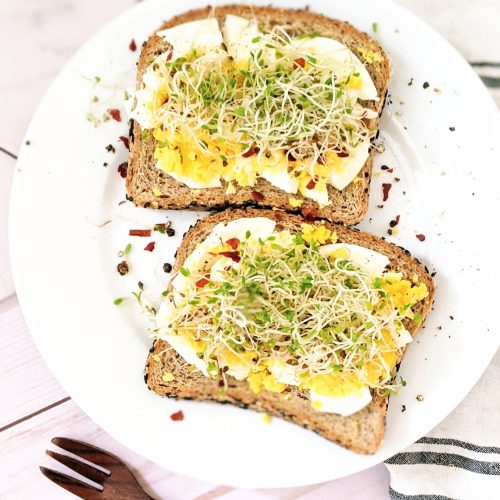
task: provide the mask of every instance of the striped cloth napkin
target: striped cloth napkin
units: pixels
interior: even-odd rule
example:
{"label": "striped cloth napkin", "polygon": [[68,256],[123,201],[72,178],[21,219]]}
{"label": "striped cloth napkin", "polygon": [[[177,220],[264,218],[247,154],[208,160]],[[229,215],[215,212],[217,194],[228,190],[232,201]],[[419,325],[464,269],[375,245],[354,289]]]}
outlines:
{"label": "striped cloth napkin", "polygon": [[391,500],[500,500],[500,351],[499,351],[480,380],[462,403],[439,425],[435,429],[408,448],[386,461],[390,474],[390,488],[389,492]]}

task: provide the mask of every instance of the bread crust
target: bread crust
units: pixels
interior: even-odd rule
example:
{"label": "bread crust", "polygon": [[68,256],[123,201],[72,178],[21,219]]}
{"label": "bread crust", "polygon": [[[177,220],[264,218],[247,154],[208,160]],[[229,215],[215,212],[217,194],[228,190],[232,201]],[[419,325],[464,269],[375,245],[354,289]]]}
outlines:
{"label": "bread crust", "polygon": [[[228,377],[228,389],[223,392],[216,381],[203,376],[199,371],[192,372],[179,355],[163,340],[156,340],[147,359],[145,371],[145,378],[148,388],[160,395],[175,398],[226,403],[263,412],[290,421],[315,432],[353,451],[363,454],[375,453],[383,440],[388,396],[375,395],[370,404],[355,414],[345,417],[331,413],[318,412],[312,408],[307,392],[292,386],[290,398],[286,400],[279,394],[264,390],[257,394],[252,392],[247,382]],[[419,303],[415,309],[424,320],[430,310],[435,296],[435,286],[426,268],[407,251],[375,236],[357,231],[326,221],[325,226],[336,232],[339,242],[361,245],[384,254],[389,258],[391,267],[402,273],[405,278],[410,279],[416,274],[421,282],[425,283],[429,291],[428,297]],[[186,233],[177,254],[173,272],[177,272],[187,257],[211,232],[216,224],[243,217],[266,217],[276,221],[278,230],[287,229],[293,232],[301,230],[302,217],[276,210],[239,209],[228,210],[210,215],[201,220]],[[412,320],[405,320],[405,326],[413,336],[420,326]],[[163,382],[162,375],[166,372],[172,373],[176,379],[172,382]]]}
{"label": "bread crust", "polygon": [[[127,195],[136,205],[149,208],[205,210],[232,207],[258,206],[265,208],[277,208],[299,213],[302,209],[290,205],[290,197],[301,200],[305,207],[315,207],[320,217],[350,225],[360,222],[367,212],[373,158],[376,150],[371,148],[369,157],[358,175],[361,181],[355,183],[351,182],[344,190],[340,191],[330,185],[326,186],[331,205],[321,208],[316,203],[298,193],[292,195],[277,188],[261,177],[252,188],[237,186],[235,194],[226,194],[226,182],[219,188],[192,189],[158,169],[154,157],[156,142],[151,133],[143,139],[138,123],[134,122],[131,140],[126,185]],[[186,12],[166,21],[157,31],[187,22],[206,18],[213,15],[222,23],[226,15],[231,14],[249,18],[254,17],[268,29],[276,24],[285,25],[291,34],[311,33],[317,31],[323,35],[339,40],[347,46],[363,61],[362,48],[382,54],[383,61],[368,64],[367,68],[378,91],[379,102],[367,101],[363,105],[376,111],[380,117],[385,102],[390,76],[390,66],[389,59],[379,45],[366,34],[356,29],[348,23],[305,10],[236,5],[229,5],[215,8],[207,7]],[[168,44],[154,32],[143,47],[138,61],[137,80],[138,86],[151,59],[168,49]],[[254,191],[264,196],[254,196]]]}

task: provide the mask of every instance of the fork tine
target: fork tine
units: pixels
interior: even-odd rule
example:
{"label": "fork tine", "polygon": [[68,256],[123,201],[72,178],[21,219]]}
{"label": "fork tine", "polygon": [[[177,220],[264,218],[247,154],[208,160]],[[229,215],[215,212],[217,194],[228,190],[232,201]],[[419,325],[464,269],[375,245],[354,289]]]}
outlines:
{"label": "fork tine", "polygon": [[79,497],[88,500],[101,499],[101,492],[98,488],[67,475],[42,466],[39,466],[40,470],[46,477],[59,486]]}
{"label": "fork tine", "polygon": [[121,466],[122,462],[115,456],[106,451],[99,448],[80,441],[62,437],[55,437],[50,441],[55,445],[63,449],[99,466],[110,470],[111,467],[116,466]]}
{"label": "fork tine", "polygon": [[105,479],[109,477],[109,474],[96,468],[93,466],[84,463],[78,460],[68,456],[54,452],[50,450],[46,450],[47,455],[53,458],[62,464],[68,467],[75,472],[79,473],[86,478],[95,482],[102,485],[102,483]]}

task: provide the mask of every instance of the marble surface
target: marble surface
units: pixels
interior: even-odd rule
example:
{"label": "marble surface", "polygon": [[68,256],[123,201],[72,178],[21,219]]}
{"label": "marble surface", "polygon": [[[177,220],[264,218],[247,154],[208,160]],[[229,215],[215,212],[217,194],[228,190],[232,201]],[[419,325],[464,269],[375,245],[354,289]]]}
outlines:
{"label": "marble surface", "polygon": [[[170,473],[134,454],[105,434],[73,403],[50,373],[35,347],[22,317],[9,268],[7,237],[7,219],[10,184],[15,167],[15,160],[22,143],[25,130],[38,104],[53,79],[69,58],[90,35],[123,10],[134,4],[134,0],[88,0],[84,2],[73,0],[1,0],[0,5],[0,58],[4,66],[0,83],[0,219],[0,375],[0,450],[0,497],[9,499],[42,498],[67,498],[71,496],[46,480],[38,471],[37,465],[55,465],[43,454],[54,435],[66,435],[95,443],[119,455],[131,465],[150,494],[159,498],[182,499],[320,499],[388,499],[388,472],[382,464],[350,477],[324,484],[294,489],[272,490],[236,490]],[[450,41],[474,67],[488,86],[496,102],[500,106],[500,42],[498,31],[500,4],[499,0],[440,0],[398,0],[401,4],[420,16]]]}

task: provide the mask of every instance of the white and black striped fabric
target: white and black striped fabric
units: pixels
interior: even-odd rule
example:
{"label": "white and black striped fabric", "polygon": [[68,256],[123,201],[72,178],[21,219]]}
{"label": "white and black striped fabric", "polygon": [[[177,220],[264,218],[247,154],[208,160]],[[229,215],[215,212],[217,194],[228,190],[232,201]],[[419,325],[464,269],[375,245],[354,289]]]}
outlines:
{"label": "white and black striped fabric", "polygon": [[428,435],[420,439],[410,447],[387,460],[386,464],[390,473],[390,488],[389,493],[391,500],[500,500],[500,353],[499,351],[481,379],[464,401],[437,427]]}

